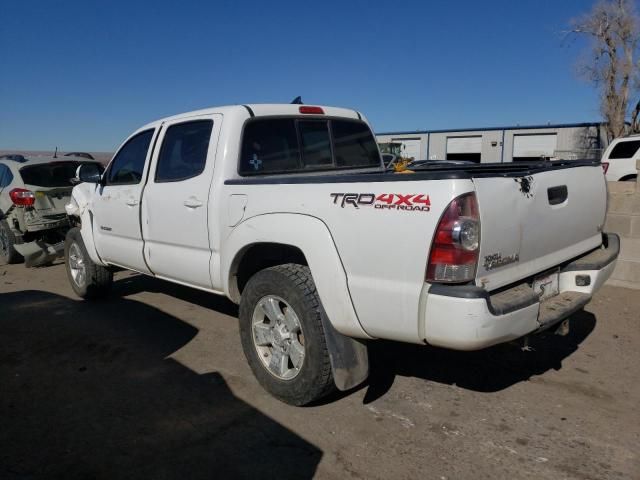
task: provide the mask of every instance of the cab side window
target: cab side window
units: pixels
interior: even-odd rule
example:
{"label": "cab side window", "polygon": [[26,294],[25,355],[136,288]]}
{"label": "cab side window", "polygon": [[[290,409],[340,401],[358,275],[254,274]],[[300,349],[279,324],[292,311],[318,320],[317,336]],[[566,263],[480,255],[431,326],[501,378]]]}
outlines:
{"label": "cab side window", "polygon": [[147,154],[154,130],[152,129],[140,133],[133,137],[120,149],[111,163],[107,177],[107,185],[134,185],[140,183],[144,169]]}
{"label": "cab side window", "polygon": [[204,171],[213,124],[213,120],[198,120],[172,125],[167,129],[159,155],[156,169],[155,182],[160,183],[181,181],[198,176]]}

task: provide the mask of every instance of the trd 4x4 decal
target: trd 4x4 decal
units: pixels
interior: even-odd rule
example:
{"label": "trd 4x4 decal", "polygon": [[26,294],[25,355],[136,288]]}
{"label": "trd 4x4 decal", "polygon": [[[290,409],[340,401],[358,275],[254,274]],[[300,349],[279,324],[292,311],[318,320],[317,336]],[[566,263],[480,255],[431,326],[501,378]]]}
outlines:
{"label": "trd 4x4 decal", "polygon": [[420,194],[387,194],[387,193],[376,195],[372,193],[331,193],[330,195],[333,199],[333,205],[339,205],[343,208],[348,205],[357,209],[361,207],[368,207],[372,206],[377,209],[390,210],[417,211],[430,212],[430,199],[428,195]]}

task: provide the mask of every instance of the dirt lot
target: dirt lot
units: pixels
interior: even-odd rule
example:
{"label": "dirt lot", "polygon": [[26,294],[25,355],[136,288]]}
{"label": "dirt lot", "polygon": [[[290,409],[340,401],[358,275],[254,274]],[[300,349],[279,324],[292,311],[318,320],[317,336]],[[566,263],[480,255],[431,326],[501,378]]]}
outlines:
{"label": "dirt lot", "polygon": [[535,339],[533,352],[524,353],[512,346],[465,354],[379,341],[371,346],[372,372],[369,384],[313,407],[295,408],[277,402],[256,385],[242,354],[237,330],[236,307],[223,298],[127,273],[118,273],[112,298],[99,304],[77,301],[68,285],[62,264],[27,271],[22,265],[0,268],[0,478],[244,478],[538,478],[619,479],[640,478],[640,387],[637,374],[640,363],[640,294],[631,290],[605,287],[585,311],[574,317],[570,336]]}

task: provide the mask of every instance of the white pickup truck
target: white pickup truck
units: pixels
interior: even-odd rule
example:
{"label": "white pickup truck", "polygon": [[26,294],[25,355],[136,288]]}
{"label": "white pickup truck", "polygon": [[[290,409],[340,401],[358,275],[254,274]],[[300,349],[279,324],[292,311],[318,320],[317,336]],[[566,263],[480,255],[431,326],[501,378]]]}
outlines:
{"label": "white pickup truck", "polygon": [[139,129],[124,142],[102,176],[92,164],[78,168],[79,185],[74,188],[67,210],[73,225],[65,242],[67,272],[74,291],[85,299],[106,295],[115,269],[124,268],[224,296],[239,304],[241,342],[249,364],[263,388],[285,402],[300,405],[317,400],[336,387],[345,391],[368,377],[367,340],[386,339],[464,350],[480,349],[562,325],[571,314],[585,305],[613,271],[619,248],[618,236],[603,233],[607,203],[605,179],[599,162],[551,162],[492,164],[425,164],[408,173],[386,172],[370,127],[359,112],[341,108],[283,104],[230,106],[196,111],[156,121]]}

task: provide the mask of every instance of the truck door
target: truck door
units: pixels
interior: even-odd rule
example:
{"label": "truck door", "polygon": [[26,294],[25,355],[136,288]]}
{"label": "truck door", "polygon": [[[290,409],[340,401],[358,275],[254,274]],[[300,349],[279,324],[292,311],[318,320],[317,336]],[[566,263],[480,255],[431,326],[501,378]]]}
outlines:
{"label": "truck door", "polygon": [[152,272],[158,277],[210,289],[212,285],[209,268],[212,253],[210,248],[208,219],[209,197],[214,167],[214,161],[221,115],[205,115],[167,122],[164,126],[157,152],[142,199],[142,225],[145,244],[144,249],[147,262]]}
{"label": "truck door", "polygon": [[143,247],[140,223],[140,200],[150,155],[150,147],[155,130],[152,128],[133,135],[117,152],[104,175],[103,185],[97,185],[93,201],[94,237],[98,253],[107,262],[145,273],[150,273],[143,259]]}

